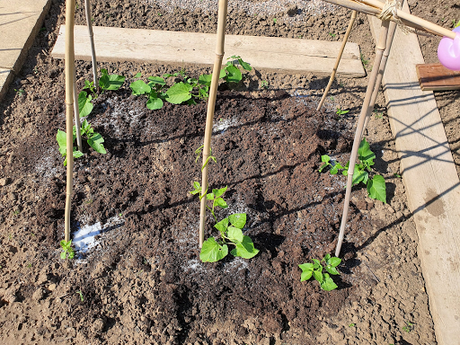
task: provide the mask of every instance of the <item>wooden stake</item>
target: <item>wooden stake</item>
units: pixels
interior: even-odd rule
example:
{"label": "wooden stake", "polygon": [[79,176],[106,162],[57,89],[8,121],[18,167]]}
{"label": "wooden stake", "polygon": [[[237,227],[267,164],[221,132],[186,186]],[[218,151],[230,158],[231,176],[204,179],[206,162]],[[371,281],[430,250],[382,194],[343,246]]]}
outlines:
{"label": "wooden stake", "polygon": [[343,53],[354,23],[357,15],[357,11],[353,10],[351,18],[346,32],[339,52],[336,62],[331,75],[327,86],[324,92],[321,100],[317,108],[317,111],[319,111],[323,105],[329,91],[335,78],[336,73],[340,63]]}
{"label": "wooden stake", "polygon": [[94,86],[97,91],[98,87],[97,70],[96,50],[95,52],[94,36],[92,27],[91,16],[91,9],[90,0],[85,0],[85,10],[87,23],[89,34],[91,45],[92,66],[93,74],[93,80]]}
{"label": "wooden stake", "polygon": [[382,21],[382,24],[379,38],[376,49],[376,55],[372,72],[370,76],[362,109],[358,120],[357,127],[351,153],[349,166],[346,192],[343,211],[339,235],[335,253],[336,258],[340,255],[341,248],[343,241],[348,215],[352,186],[354,169],[356,164],[357,156],[363,130],[366,119],[370,114],[371,110],[370,105],[372,95],[374,91],[383,55],[386,45],[388,34],[389,21]]}
{"label": "wooden stake", "polygon": [[66,0],[66,25],[67,29],[65,35],[66,44],[65,63],[65,88],[66,96],[65,100],[66,106],[66,119],[67,161],[66,195],[65,214],[65,241],[70,241],[70,223],[71,201],[73,186],[73,111],[74,97],[75,75],[74,39],[74,28],[75,6],[75,0]]}
{"label": "wooden stake", "polygon": [[[213,70],[209,96],[207,107],[207,117],[205,131],[203,154],[202,175],[202,195],[206,194],[208,187],[208,170],[209,164],[206,163],[210,154],[213,122],[218,84],[221,67],[224,54],[225,34],[227,10],[228,0],[219,0],[218,21],[217,40],[216,55]],[[201,198],[200,211],[199,245],[201,249],[204,239],[204,233],[206,222],[206,197]]]}

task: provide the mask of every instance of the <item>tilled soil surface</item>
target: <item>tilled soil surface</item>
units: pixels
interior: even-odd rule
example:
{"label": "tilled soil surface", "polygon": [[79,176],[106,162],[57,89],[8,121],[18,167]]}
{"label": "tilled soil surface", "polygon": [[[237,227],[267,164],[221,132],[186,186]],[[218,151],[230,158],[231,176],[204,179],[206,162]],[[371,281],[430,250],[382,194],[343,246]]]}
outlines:
{"label": "tilled soil surface", "polygon": [[[99,223],[98,245],[72,262],[59,260],[59,245],[64,229],[65,169],[55,140],[57,129],[65,129],[63,61],[53,59],[48,55],[63,19],[64,1],[55,0],[25,64],[0,107],[0,236],[0,341],[5,344],[44,344],[48,343],[93,344],[436,344],[435,337],[416,248],[418,238],[407,205],[382,96],[366,135],[377,155],[376,171],[387,180],[388,205],[368,198],[365,188],[355,188],[346,237],[337,291],[323,292],[316,282],[300,282],[299,264],[334,251],[343,203],[345,177],[318,172],[321,154],[328,154],[345,163],[351,148],[354,120],[359,111],[367,79],[337,79],[323,113],[314,110],[328,77],[310,74],[289,76],[253,70],[240,85],[221,86],[217,102],[212,148],[218,164],[210,164],[210,187],[228,187],[225,197],[230,208],[216,212],[219,218],[243,211],[249,217],[245,230],[261,253],[251,260],[229,257],[218,263],[201,263],[197,243],[199,201],[189,193],[193,181],[200,181],[200,167],[195,161],[195,151],[203,141],[206,112],[205,102],[192,106],[166,104],[162,110],[147,110],[144,98],[132,96],[129,84],[138,71],[145,76],[176,72],[182,67],[121,62],[98,66],[128,77],[121,90],[105,92],[94,101],[95,107],[88,120],[105,139],[106,155],[97,154],[86,148],[87,155],[75,162],[72,212],[73,230]],[[230,7],[228,33],[318,39],[341,40],[348,21],[348,12],[318,1],[253,2],[257,16],[247,7]],[[215,32],[216,21],[212,3],[206,12],[201,1],[185,1],[182,8],[172,8],[161,1],[116,1],[94,1],[92,7],[95,25],[206,32]],[[351,40],[361,45],[364,62],[372,56],[373,43],[365,16],[360,16]],[[89,62],[77,62],[78,87],[91,78]],[[186,66],[188,74],[196,77],[210,68]],[[83,4],[78,0],[77,23],[84,24]],[[207,236],[216,234],[211,215],[208,219]],[[338,117],[337,108],[351,111]],[[429,1],[417,1],[415,11]]]}

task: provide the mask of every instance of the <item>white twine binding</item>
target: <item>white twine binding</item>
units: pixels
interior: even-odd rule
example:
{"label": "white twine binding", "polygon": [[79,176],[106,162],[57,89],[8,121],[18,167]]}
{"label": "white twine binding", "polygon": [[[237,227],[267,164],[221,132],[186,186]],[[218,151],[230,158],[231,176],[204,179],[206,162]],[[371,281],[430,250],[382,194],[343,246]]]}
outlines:
{"label": "white twine binding", "polygon": [[407,26],[403,24],[401,20],[398,16],[397,13],[397,9],[401,9],[401,5],[400,1],[396,0],[386,0],[381,12],[377,17],[378,18],[382,20],[389,20],[393,19],[404,34],[407,34],[411,32],[411,31]]}

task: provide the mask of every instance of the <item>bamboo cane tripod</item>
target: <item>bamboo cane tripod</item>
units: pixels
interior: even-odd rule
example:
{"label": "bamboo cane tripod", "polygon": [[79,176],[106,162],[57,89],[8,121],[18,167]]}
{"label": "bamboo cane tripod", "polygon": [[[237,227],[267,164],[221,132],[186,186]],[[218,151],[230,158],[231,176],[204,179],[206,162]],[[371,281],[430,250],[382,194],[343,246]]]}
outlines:
{"label": "bamboo cane tripod", "polygon": [[348,215],[354,170],[356,163],[359,145],[362,139],[366,125],[373,110],[383,76],[393,40],[397,23],[420,30],[441,36],[446,36],[450,38],[455,38],[455,33],[415,16],[396,8],[397,1],[386,1],[385,5],[377,0],[324,0],[327,2],[332,3],[357,11],[378,16],[382,21],[382,23],[376,49],[376,55],[371,75],[370,76],[362,109],[359,116],[350,158],[347,180],[347,186],[344,203],[342,218],[339,232],[338,241],[335,252],[335,256],[339,256],[343,242]]}

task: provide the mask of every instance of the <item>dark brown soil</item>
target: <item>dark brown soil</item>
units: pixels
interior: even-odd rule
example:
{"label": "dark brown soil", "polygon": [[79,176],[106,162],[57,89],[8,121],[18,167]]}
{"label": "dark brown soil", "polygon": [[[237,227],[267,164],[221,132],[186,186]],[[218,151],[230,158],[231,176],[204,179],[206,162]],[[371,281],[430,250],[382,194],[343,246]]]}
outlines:
{"label": "dark brown soil", "polygon": [[[89,344],[436,344],[416,248],[417,238],[400,179],[395,176],[399,168],[381,97],[367,133],[378,158],[377,169],[387,180],[388,205],[371,200],[360,187],[354,192],[339,278],[334,278],[340,289],[330,292],[322,291],[316,282],[300,282],[299,264],[334,251],[343,203],[345,179],[318,171],[321,155],[326,153],[344,162],[348,159],[355,116],[358,112],[367,80],[338,78],[324,112],[315,112],[316,104],[328,78],[314,75],[287,76],[253,70],[244,82],[229,88],[221,84],[217,102],[212,149],[219,162],[210,166],[210,187],[229,186],[225,196],[230,208],[217,211],[219,219],[238,212],[248,213],[246,231],[261,252],[251,260],[229,257],[218,263],[202,263],[198,257],[197,235],[199,220],[199,200],[188,192],[201,174],[193,152],[202,144],[207,104],[173,106],[168,104],[161,110],[149,111],[143,98],[132,96],[129,85],[137,71],[146,76],[178,71],[182,67],[128,63],[101,63],[99,67],[128,77],[121,90],[105,92],[97,99],[89,121],[105,139],[106,156],[87,150],[85,156],[75,162],[72,212],[73,230],[97,223],[103,224],[98,246],[75,261],[59,260],[59,241],[63,239],[65,186],[65,169],[55,140],[57,129],[65,129],[63,62],[48,55],[63,19],[64,1],[55,0],[26,62],[0,107],[0,271],[0,342],[7,344],[60,343]],[[216,19],[206,11],[178,9],[171,13],[154,3],[94,0],[93,11],[95,25],[207,32],[215,32]],[[302,22],[283,12],[274,16],[256,16],[233,10],[229,13],[228,33],[340,40],[348,21],[346,10],[336,9],[334,13],[313,14]],[[365,59],[372,56],[373,47],[365,17],[361,15],[352,38],[361,45]],[[77,62],[78,85],[91,78],[89,62]],[[187,66],[189,74],[195,77],[210,69]],[[351,110],[349,114],[339,118],[335,113],[336,108]],[[78,25],[85,21],[81,5],[76,16]],[[216,234],[209,215],[207,235]],[[262,80],[268,80],[269,90],[259,89]],[[408,321],[415,325],[408,333],[403,330]]]}

